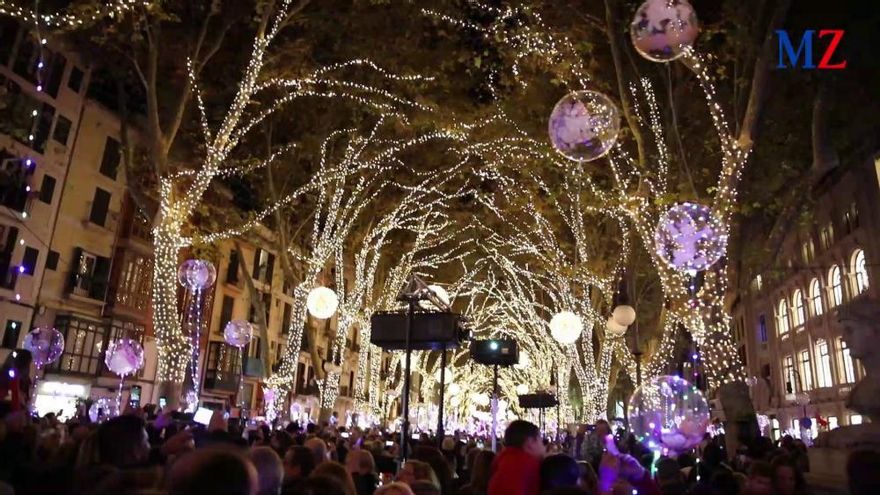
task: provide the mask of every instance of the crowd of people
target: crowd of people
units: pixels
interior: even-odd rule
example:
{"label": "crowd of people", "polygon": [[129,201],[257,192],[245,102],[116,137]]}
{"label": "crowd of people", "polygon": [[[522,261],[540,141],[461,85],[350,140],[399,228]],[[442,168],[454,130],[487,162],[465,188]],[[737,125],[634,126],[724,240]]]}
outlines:
{"label": "crowd of people", "polygon": [[[808,493],[803,474],[808,468],[803,448],[788,436],[776,445],[766,438],[732,456],[725,455],[723,436],[709,437],[692,453],[660,458],[620,431],[615,436],[605,421],[586,427],[556,443],[545,439],[536,425],[520,420],[509,423],[496,454],[482,440],[457,433],[437,440],[426,434],[411,438],[406,462],[397,467],[401,447],[395,436],[379,429],[344,428],[328,424],[251,425],[243,427],[216,412],[206,426],[194,422],[192,415],[158,411],[152,404],[96,424],[90,423],[86,414],[63,423],[50,413],[40,419],[0,402],[0,495],[197,495],[678,495],[682,494],[739,495],[800,495]],[[880,494],[880,453],[863,452],[852,458],[849,466],[850,494]]]}

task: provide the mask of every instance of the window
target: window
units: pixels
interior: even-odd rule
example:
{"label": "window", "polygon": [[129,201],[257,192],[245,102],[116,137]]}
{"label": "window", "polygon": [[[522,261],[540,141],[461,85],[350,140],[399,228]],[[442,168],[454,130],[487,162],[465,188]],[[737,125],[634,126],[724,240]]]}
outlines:
{"label": "window", "polygon": [[[4,118],[0,120],[0,132],[8,134],[15,140],[40,152],[44,149],[45,140],[49,137],[52,121],[55,111],[54,107],[45,103],[42,103],[25,93],[20,86],[10,81],[5,85],[4,104]],[[35,109],[38,117],[35,125]]]}
{"label": "window", "polygon": [[226,283],[236,285],[239,281],[238,274],[239,276],[239,259],[237,250],[233,249],[230,253],[229,261],[227,269],[226,279]]}
{"label": "window", "polygon": [[799,419],[795,418],[791,418],[791,432],[792,436],[796,438],[800,438],[800,428]]}
{"label": "window", "polygon": [[788,334],[790,330],[790,321],[787,302],[783,299],[779,301],[777,309],[777,334],[780,336],[784,336]]}
{"label": "window", "polygon": [[831,367],[831,361],[830,350],[827,341],[822,338],[815,343],[815,352],[817,360],[816,366],[817,370],[817,383],[818,387],[829,387],[833,386]]}
{"label": "window", "polygon": [[846,342],[843,338],[838,338],[839,360],[839,364],[841,372],[842,383],[855,383],[855,370],[853,361]]}
{"label": "window", "polygon": [[843,302],[843,296],[842,277],[840,267],[834,264],[830,270],[828,284],[831,289],[831,307],[835,307],[839,305]]}
{"label": "window", "polygon": [[17,245],[18,231],[16,227],[0,225],[0,287],[10,289],[14,289],[18,275],[17,271],[11,269],[12,263],[12,255]]}
{"label": "window", "polygon": [[68,141],[69,135],[71,130],[72,122],[62,115],[59,115],[56,122],[52,137],[57,142],[66,146]]}
{"label": "window", "polygon": [[852,259],[852,266],[851,268],[854,275],[856,294],[862,294],[869,288],[869,281],[864,251],[859,249],[854,252]]}
{"label": "window", "polygon": [[100,188],[96,188],[90,212],[89,221],[97,225],[105,226],[111,195],[110,193]]}
{"label": "window", "polygon": [[21,38],[18,49],[12,64],[13,71],[20,76],[30,82],[35,83],[36,79],[37,59],[39,55],[39,51],[36,44],[29,33],[25,33],[25,35]]}
{"label": "window", "polygon": [[857,205],[854,201],[853,203],[851,203],[849,208],[844,214],[844,223],[847,233],[851,233],[859,227],[859,221]]}
{"label": "window", "polygon": [[289,333],[289,329],[291,321],[292,305],[286,302],[285,301],[284,306],[283,315],[281,325],[281,331],[282,335],[286,335]]}
{"label": "window", "polygon": [[101,164],[99,170],[101,174],[114,180],[117,178],[118,167],[121,159],[120,148],[120,142],[108,136],[106,140]]}
{"label": "window", "polygon": [[26,246],[24,254],[22,260],[20,273],[32,276],[34,275],[37,262],[39,254],[39,250],[29,246]]}
{"label": "window", "polygon": [[110,269],[110,259],[87,252],[79,248],[75,248],[72,267],[69,283],[69,292],[94,299],[104,300],[106,292]]}
{"label": "window", "polygon": [[834,241],[833,223],[829,222],[826,226],[821,229],[820,234],[820,240],[822,248],[826,250],[830,248]]}
{"label": "window", "polygon": [[223,298],[218,329],[218,333],[222,333],[224,329],[226,324],[233,319],[234,306],[235,300],[231,296],[224,295]]}
{"label": "window", "polygon": [[146,311],[149,307],[151,293],[152,271],[151,263],[149,259],[132,253],[126,258],[118,283],[116,298],[116,303],[141,311]]}
{"label": "window", "polygon": [[771,418],[771,438],[774,440],[778,439],[780,435],[780,423],[778,419],[774,417],[775,418]]}
{"label": "window", "polygon": [[54,120],[55,108],[47,104],[42,104],[35,127],[31,135],[33,138],[30,146],[35,150],[41,153],[45,151],[45,145],[50,135],[50,130]]}
{"label": "window", "polygon": [[851,414],[849,417],[849,421],[850,425],[859,425],[863,423],[863,420],[862,415],[856,414]]}
{"label": "window", "polygon": [[64,73],[67,60],[61,53],[54,53],[49,56],[48,67],[48,73],[44,74],[44,89],[46,93],[54,98],[58,97],[58,92]]}
{"label": "window", "polygon": [[828,422],[828,428],[829,430],[833,430],[839,427],[839,422],[837,417],[835,416],[828,416],[827,420]]}
{"label": "window", "polygon": [[759,273],[753,280],[752,283],[752,287],[753,291],[758,292],[762,291],[763,283],[762,277]]}
{"label": "window", "polygon": [[295,393],[300,394],[304,393],[306,381],[306,377],[305,374],[306,372],[304,363],[298,363],[297,365],[296,380]]}
{"label": "window", "polygon": [[804,350],[799,352],[799,372],[801,379],[802,390],[807,391],[812,390],[813,386],[811,362],[809,350]]}
{"label": "window", "polygon": [[798,289],[794,293],[792,299],[792,303],[794,323],[794,327],[802,327],[806,319],[806,314],[802,290]]}
{"label": "window", "polygon": [[59,253],[55,251],[50,250],[47,256],[46,263],[46,269],[51,270],[56,270],[58,265],[59,257]]}
{"label": "window", "polygon": [[814,316],[819,316],[823,314],[823,308],[821,287],[818,278],[813,278],[810,284],[810,290],[811,310]]}
{"label": "window", "polygon": [[49,175],[44,175],[42,181],[38,197],[40,201],[51,205],[54,194],[54,190],[56,185],[56,179]]}
{"label": "window", "polygon": [[21,322],[12,320],[8,320],[5,325],[5,329],[0,347],[10,349],[15,349],[17,346],[21,328]]}
{"label": "window", "polygon": [[784,357],[783,362],[783,378],[785,382],[785,387],[786,393],[791,394],[795,392],[795,383],[796,378],[794,365],[794,361],[793,356],[789,355]]}
{"label": "window", "polygon": [[8,64],[19,28],[18,22],[10,17],[2,17],[0,20],[0,66],[4,66]]}
{"label": "window", "polygon": [[104,347],[108,329],[99,323],[92,321],[70,316],[61,316],[56,319],[55,326],[65,337],[65,348],[60,359],[49,366],[49,370],[92,375],[97,375],[103,366],[102,361]]}
{"label": "window", "polygon": [[274,255],[261,248],[255,251],[252,277],[256,280],[261,281],[267,284],[271,284],[273,275],[275,258]]}
{"label": "window", "polygon": [[813,240],[809,239],[802,244],[802,258],[804,263],[808,265],[813,261],[815,252]]}
{"label": "window", "polygon": [[84,73],[78,66],[73,66],[71,70],[70,74],[68,78],[68,88],[77,93],[81,90],[84,77]]}

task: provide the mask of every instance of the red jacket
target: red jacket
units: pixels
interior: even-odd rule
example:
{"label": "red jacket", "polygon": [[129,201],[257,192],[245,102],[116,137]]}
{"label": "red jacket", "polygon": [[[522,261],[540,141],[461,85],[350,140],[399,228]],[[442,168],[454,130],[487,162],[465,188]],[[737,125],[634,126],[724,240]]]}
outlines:
{"label": "red jacket", "polygon": [[523,449],[512,447],[505,447],[492,463],[492,474],[488,488],[488,495],[540,495],[540,460],[527,453]]}

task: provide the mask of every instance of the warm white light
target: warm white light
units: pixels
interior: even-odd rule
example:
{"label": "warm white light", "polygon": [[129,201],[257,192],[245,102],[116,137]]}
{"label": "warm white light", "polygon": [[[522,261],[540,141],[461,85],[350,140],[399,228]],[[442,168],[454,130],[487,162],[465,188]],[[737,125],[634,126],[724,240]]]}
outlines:
{"label": "warm white light", "polygon": [[567,311],[562,311],[553,316],[550,323],[551,336],[559,343],[565,345],[574,343],[580,337],[583,328],[583,324],[581,318],[573,312]]}
{"label": "warm white light", "polygon": [[461,392],[461,388],[460,387],[457,383],[454,383],[449,386],[448,391],[449,396],[453,396],[457,395]]}
{"label": "warm white light", "polygon": [[[442,287],[438,285],[428,285],[428,289],[434,293],[438,299],[448,306],[450,302],[450,298],[448,292]],[[422,308],[430,310],[435,309],[439,309],[429,300],[422,300],[418,302]]]}
{"label": "warm white light", "polygon": [[618,324],[627,327],[633,324],[636,319],[636,313],[633,307],[628,305],[620,305],[615,307],[612,314],[612,319]]}
{"label": "warm white light", "polygon": [[518,395],[524,395],[528,393],[529,389],[528,385],[524,384],[520,384],[516,386],[516,391]]}
{"label": "warm white light", "polygon": [[525,369],[531,364],[528,353],[524,350],[520,350],[519,355],[519,362],[513,366],[518,369]]}
{"label": "warm white light", "polygon": [[608,319],[606,323],[606,334],[610,337],[614,338],[623,336],[627,330],[627,326],[619,324],[613,317]]}
{"label": "warm white light", "polygon": [[[443,376],[445,384],[450,384],[453,380],[453,368],[447,367]],[[436,381],[440,383],[441,373],[441,368],[438,368],[435,372],[434,376]]]}
{"label": "warm white light", "polygon": [[333,316],[337,309],[339,301],[335,292],[327,287],[318,287],[311,290],[307,298],[307,309],[312,316],[318,319],[327,319]]}
{"label": "warm white light", "polygon": [[472,397],[472,402],[478,406],[484,407],[489,405],[490,399],[488,395],[484,393],[480,393],[482,394],[477,394]]}

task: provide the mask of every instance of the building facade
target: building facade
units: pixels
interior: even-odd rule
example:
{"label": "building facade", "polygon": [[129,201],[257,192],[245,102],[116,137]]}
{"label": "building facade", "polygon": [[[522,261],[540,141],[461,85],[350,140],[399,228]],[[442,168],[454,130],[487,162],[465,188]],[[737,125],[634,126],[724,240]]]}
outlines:
{"label": "building facade", "polygon": [[784,240],[774,268],[766,273],[755,274],[749,286],[741,288],[733,309],[735,334],[745,355],[750,375],[756,378],[752,386],[758,414],[768,415],[772,437],[777,438],[787,432],[800,437],[802,417],[811,417],[810,434],[813,439],[821,431],[868,420],[846,408],[846,400],[854,384],[865,375],[862,366],[851,358],[837,316],[854,298],[880,298],[877,286],[880,281],[880,182],[880,160],[874,155],[831,169],[814,186],[812,214],[808,227],[791,229]]}

